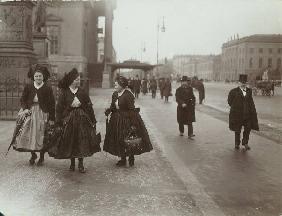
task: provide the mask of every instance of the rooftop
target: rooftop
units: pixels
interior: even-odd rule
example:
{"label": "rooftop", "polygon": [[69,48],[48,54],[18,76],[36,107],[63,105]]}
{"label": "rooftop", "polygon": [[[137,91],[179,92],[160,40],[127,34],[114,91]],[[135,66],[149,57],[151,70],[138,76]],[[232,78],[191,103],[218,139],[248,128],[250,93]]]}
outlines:
{"label": "rooftop", "polygon": [[257,34],[249,36],[248,36],[241,38],[232,40],[227,42],[222,45],[222,48],[224,48],[236,45],[243,43],[251,42],[258,43],[282,43],[282,34]]}

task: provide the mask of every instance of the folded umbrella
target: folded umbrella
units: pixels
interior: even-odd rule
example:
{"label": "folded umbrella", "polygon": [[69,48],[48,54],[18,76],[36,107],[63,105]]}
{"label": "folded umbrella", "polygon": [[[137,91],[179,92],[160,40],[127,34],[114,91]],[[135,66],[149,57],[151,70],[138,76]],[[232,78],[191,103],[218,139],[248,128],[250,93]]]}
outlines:
{"label": "folded umbrella", "polygon": [[27,112],[28,113],[18,115],[16,122],[16,126],[13,134],[12,140],[5,155],[6,157],[11,147],[14,143],[19,134],[22,132],[23,127],[25,120],[26,122],[27,117],[31,115],[31,111]]}

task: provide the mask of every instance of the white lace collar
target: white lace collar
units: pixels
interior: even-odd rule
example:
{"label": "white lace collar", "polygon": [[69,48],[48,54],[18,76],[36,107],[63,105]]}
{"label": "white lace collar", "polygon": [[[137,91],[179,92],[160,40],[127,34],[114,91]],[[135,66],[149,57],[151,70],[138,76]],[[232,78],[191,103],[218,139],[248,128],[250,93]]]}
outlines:
{"label": "white lace collar", "polygon": [[118,92],[118,96],[119,98],[122,94],[123,96],[123,94],[126,90],[129,91],[134,97],[134,93],[131,91],[132,90],[126,87],[125,89],[124,89],[120,92]]}
{"label": "white lace collar", "polygon": [[44,82],[42,82],[39,86],[34,80],[34,84],[33,82],[35,88],[38,90],[40,88],[44,85]]}
{"label": "white lace collar", "polygon": [[118,97],[119,97],[124,93],[126,89],[124,89],[120,92],[118,92]]}
{"label": "white lace collar", "polygon": [[78,90],[78,88],[72,89],[74,88],[69,87],[70,91],[74,94],[76,94]]}

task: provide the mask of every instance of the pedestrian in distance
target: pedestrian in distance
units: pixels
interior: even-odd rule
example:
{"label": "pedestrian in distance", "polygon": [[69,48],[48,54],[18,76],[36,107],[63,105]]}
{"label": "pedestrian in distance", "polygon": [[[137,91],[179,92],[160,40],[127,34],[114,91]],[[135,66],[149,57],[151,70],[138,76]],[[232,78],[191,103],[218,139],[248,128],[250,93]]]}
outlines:
{"label": "pedestrian in distance", "polygon": [[14,133],[14,137],[12,141],[13,148],[17,151],[24,152],[31,152],[31,157],[29,161],[30,165],[34,165],[37,158],[36,152],[40,152],[40,157],[37,163],[38,167],[42,165],[44,161],[44,135],[47,124],[54,125],[55,115],[55,101],[52,89],[47,83],[47,81],[50,76],[48,69],[44,66],[38,64],[31,67],[28,73],[28,77],[34,82],[28,84],[25,86],[20,100],[21,104],[21,109],[18,116],[17,122],[17,126]]}
{"label": "pedestrian in distance", "polygon": [[[112,99],[111,106],[105,110],[105,115],[110,117],[109,123],[107,124],[107,128],[104,143],[103,149],[104,151],[121,158],[116,165],[119,166],[127,166],[126,157],[128,157],[129,165],[134,166],[135,159],[134,155],[139,155],[143,153],[151,151],[153,149],[147,130],[141,117],[139,113],[139,109],[135,108],[134,101],[134,96],[128,87],[128,82],[125,77],[119,76],[115,83],[115,91],[112,95]],[[126,139],[132,131],[133,128],[135,128],[135,134],[143,141],[140,143],[140,147],[137,152],[127,151],[126,144]]]}
{"label": "pedestrian in distance", "polygon": [[181,79],[181,85],[180,87],[176,89],[176,101],[178,105],[177,108],[177,119],[179,126],[180,136],[183,136],[184,132],[184,125],[188,125],[188,138],[192,140],[195,135],[193,133],[193,122],[195,122],[195,98],[192,87],[191,86],[191,81],[187,76],[183,76]]}
{"label": "pedestrian in distance", "polygon": [[160,78],[159,81],[158,85],[159,87],[161,99],[163,99],[164,84],[164,78]]}
{"label": "pedestrian in distance", "polygon": [[71,164],[69,170],[71,171],[75,171],[75,158],[78,158],[78,169],[80,173],[85,173],[84,158],[92,156],[95,153],[100,151],[100,141],[96,133],[96,120],[91,100],[88,95],[80,86],[80,76],[76,68],[74,68],[60,80],[58,87],[62,90],[61,91],[56,108],[56,124],[62,127],[62,135],[54,147],[49,150],[49,155],[57,159],[70,159]]}
{"label": "pedestrian in distance", "polygon": [[205,88],[203,83],[203,79],[201,79],[197,81],[197,88],[199,95],[199,104],[203,104],[202,103],[205,98]]}
{"label": "pedestrian in distance", "polygon": [[[251,150],[248,144],[250,132],[252,130],[259,130],[257,115],[255,106],[252,95],[252,90],[247,87],[247,75],[243,74],[239,74],[239,81],[240,85],[236,88],[232,89],[229,93],[228,98],[228,103],[230,107],[229,120],[229,129],[235,132],[235,149],[240,149],[240,142],[245,148],[245,150]],[[243,126],[244,128],[243,137],[241,143],[241,132]]]}
{"label": "pedestrian in distance", "polygon": [[271,83],[271,86],[272,96],[274,96],[275,86],[275,82],[274,79]]}
{"label": "pedestrian in distance", "polygon": [[165,98],[165,100],[166,104],[169,100],[169,96],[172,96],[172,88],[171,83],[169,78],[166,78],[163,86],[163,95]]}
{"label": "pedestrian in distance", "polygon": [[137,74],[136,77],[136,78],[133,83],[133,87],[135,98],[138,99],[139,97],[141,86],[141,81],[138,76]]}
{"label": "pedestrian in distance", "polygon": [[142,87],[142,91],[143,95],[146,95],[148,92],[148,83],[147,79],[143,78],[142,82],[141,83]]}
{"label": "pedestrian in distance", "polygon": [[152,93],[152,97],[153,99],[156,98],[157,84],[157,82],[154,76],[150,82],[150,88]]}

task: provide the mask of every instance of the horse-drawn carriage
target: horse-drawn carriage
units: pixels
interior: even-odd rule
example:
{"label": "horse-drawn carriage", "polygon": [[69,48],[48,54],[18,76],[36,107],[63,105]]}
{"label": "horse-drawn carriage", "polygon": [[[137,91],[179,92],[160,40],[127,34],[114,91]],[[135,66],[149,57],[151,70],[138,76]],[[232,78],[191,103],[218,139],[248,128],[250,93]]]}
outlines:
{"label": "horse-drawn carriage", "polygon": [[274,83],[271,81],[261,80],[257,80],[252,87],[252,91],[254,96],[258,95],[259,94],[263,95],[264,96],[271,96],[271,91],[275,90],[273,89],[274,87]]}

